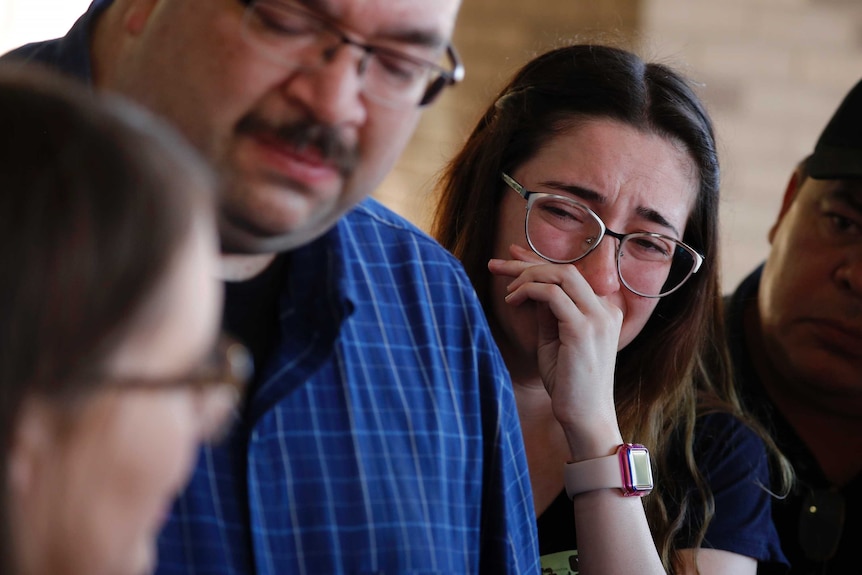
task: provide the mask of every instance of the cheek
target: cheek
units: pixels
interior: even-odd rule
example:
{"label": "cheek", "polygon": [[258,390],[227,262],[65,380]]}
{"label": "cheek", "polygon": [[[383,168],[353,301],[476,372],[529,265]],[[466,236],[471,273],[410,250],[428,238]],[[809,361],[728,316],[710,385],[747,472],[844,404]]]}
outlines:
{"label": "cheek", "polygon": [[351,188],[356,191],[349,193],[354,201],[361,200],[377,186],[390,172],[400,157],[414,131],[420,116],[419,109],[390,110],[370,102],[366,104],[367,117],[364,124],[359,128],[358,143],[359,163],[351,180]]}
{"label": "cheek", "polygon": [[491,287],[491,305],[494,318],[500,331],[496,335],[498,344],[502,349],[533,357],[538,344],[537,339],[536,307],[533,302],[528,301],[516,307],[506,303],[504,299],[508,292],[507,285],[511,282],[511,278],[492,276]]}
{"label": "cheek", "polygon": [[131,393],[114,402],[109,412],[103,412],[101,417],[88,417],[67,450],[66,494],[57,512],[63,514],[68,533],[73,533],[76,544],[72,552],[80,555],[84,564],[111,566],[118,572],[141,572],[152,560],[153,541],[175,495],[190,471],[197,444],[197,434],[192,416],[188,394],[155,392],[151,393]]}
{"label": "cheek", "polygon": [[762,320],[765,325],[776,324],[788,321],[799,312],[813,306],[818,306],[824,298],[829,298],[828,292],[835,263],[826,250],[819,250],[814,254],[800,246],[797,250],[773,251],[768,258],[763,271],[759,291],[759,296]]}
{"label": "cheek", "polygon": [[116,454],[116,473],[126,479],[128,485],[136,485],[136,489],[143,499],[151,498],[170,497],[172,489],[178,488],[188,472],[198,443],[198,425],[193,394],[188,390],[162,390],[128,395],[123,398],[124,406],[117,410],[117,424],[113,431],[114,439],[110,446]]}
{"label": "cheek", "polygon": [[517,197],[506,196],[499,207],[494,244],[493,257],[501,259],[511,259],[509,247],[513,244],[529,249],[524,228],[525,222],[524,201]]}
{"label": "cheek", "polygon": [[623,294],[622,302],[623,320],[618,347],[618,351],[624,348],[634,340],[641,332],[653,313],[660,300],[652,298],[645,298],[635,295],[623,287],[621,290]]}
{"label": "cheek", "polygon": [[[273,73],[267,74],[253,50],[240,36],[240,17],[219,7],[222,13],[216,13],[215,2],[208,6],[203,3],[186,2],[182,3],[160,3],[138,43],[132,46],[130,59],[120,71],[120,88],[141,103],[166,117],[182,131],[186,137],[208,155],[213,156],[224,142],[216,142],[266,91],[268,83],[272,83],[276,67],[272,66]],[[179,59],[174,54],[183,54]]]}

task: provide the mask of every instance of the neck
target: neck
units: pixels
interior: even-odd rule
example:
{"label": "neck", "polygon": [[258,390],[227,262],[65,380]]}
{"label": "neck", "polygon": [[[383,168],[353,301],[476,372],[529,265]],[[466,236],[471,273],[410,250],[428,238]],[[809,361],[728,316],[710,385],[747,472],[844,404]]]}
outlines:
{"label": "neck", "polygon": [[553,416],[550,399],[541,382],[530,382],[522,384],[513,380],[514,389],[530,475],[534,505],[537,516],[542,514],[553,502],[563,488],[563,466],[570,458],[570,451],[562,428]]}
{"label": "neck", "polygon": [[222,254],[220,275],[222,280],[229,281],[241,281],[249,279],[259,274],[269,266],[275,258],[277,254],[269,253],[264,254]]}
{"label": "neck", "polygon": [[116,0],[96,17],[91,33],[90,48],[91,69],[93,85],[102,88],[113,85],[115,68],[112,64],[116,59],[122,48],[122,15],[126,2],[122,0]]}
{"label": "neck", "polygon": [[843,485],[862,472],[862,458],[848,457],[847,453],[858,453],[862,448],[862,418],[850,415],[840,406],[834,407],[825,402],[814,386],[791,373],[783,372],[771,358],[765,345],[756,303],[752,302],[745,311],[745,322],[746,344],[756,372],[767,394],[777,409],[790,424],[817,460],[827,478],[836,485]]}
{"label": "neck", "polygon": [[570,458],[570,451],[562,428],[554,417],[550,398],[539,374],[536,359],[501,336],[498,331],[496,339],[511,377],[525,448],[530,476],[535,512],[537,516],[542,514],[553,502],[563,488],[563,466]]}

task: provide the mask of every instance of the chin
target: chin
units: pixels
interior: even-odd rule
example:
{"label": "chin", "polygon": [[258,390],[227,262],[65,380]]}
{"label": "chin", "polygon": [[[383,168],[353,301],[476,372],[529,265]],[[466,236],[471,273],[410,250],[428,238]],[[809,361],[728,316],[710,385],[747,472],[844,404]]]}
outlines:
{"label": "chin", "polygon": [[156,543],[154,537],[148,537],[137,546],[137,550],[133,555],[135,561],[128,571],[128,575],[150,575],[155,572],[157,554]]}
{"label": "chin", "polygon": [[227,213],[222,216],[220,226],[223,248],[230,253],[260,254],[284,251],[305,245],[325,234],[334,226],[345,211],[336,211],[334,206],[310,205],[306,211],[289,210],[284,206],[272,206],[271,212],[264,214],[257,210]]}

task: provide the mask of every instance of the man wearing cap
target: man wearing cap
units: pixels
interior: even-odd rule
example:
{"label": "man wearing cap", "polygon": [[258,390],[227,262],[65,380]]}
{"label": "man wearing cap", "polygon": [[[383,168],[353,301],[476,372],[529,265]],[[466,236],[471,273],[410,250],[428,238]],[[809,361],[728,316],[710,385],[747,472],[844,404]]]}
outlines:
{"label": "man wearing cap", "polygon": [[728,301],[728,333],[737,381],[748,407],[770,428],[776,441],[793,466],[797,477],[789,496],[773,505],[773,516],[793,574],[845,574],[862,572],[862,564],[853,535],[862,529],[862,311],[862,81],[851,90],[823,132],[812,154],[798,165],[787,186],[777,220],[768,233],[771,247],[765,263],[744,280]]}

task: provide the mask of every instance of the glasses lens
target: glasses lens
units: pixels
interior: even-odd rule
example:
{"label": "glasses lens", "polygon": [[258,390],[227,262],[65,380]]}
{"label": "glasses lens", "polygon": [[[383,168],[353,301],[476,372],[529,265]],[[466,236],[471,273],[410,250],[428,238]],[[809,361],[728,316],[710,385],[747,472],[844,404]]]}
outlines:
{"label": "glasses lens", "polygon": [[414,53],[384,46],[370,46],[349,38],[331,23],[320,16],[294,3],[276,0],[258,0],[250,3],[245,14],[242,29],[242,38],[270,61],[288,68],[311,70],[326,65],[346,43],[362,51],[358,58],[356,71],[362,78],[362,92],[377,102],[391,106],[415,106],[426,101],[426,94],[442,75],[443,67],[432,64],[440,59],[437,51],[415,48]]}
{"label": "glasses lens", "polygon": [[426,63],[411,59],[404,54],[393,51],[378,49],[373,54],[368,62],[363,85],[368,95],[385,104],[406,104],[415,105],[419,103],[429,86],[432,70]]}
{"label": "glasses lens", "polygon": [[619,262],[619,273],[624,284],[634,292],[647,297],[657,297],[667,295],[680,287],[694,271],[696,260],[692,253],[672,238],[650,233],[628,234],[620,247]]}
{"label": "glasses lens", "polygon": [[544,258],[557,263],[571,263],[583,257],[595,246],[602,233],[602,225],[589,210],[566,198],[553,195],[536,196],[528,211],[526,225],[527,239],[534,250]]}
{"label": "glasses lens", "polygon": [[311,49],[322,35],[326,34],[327,29],[321,20],[312,14],[289,3],[267,0],[249,2],[243,20],[241,35],[248,44],[257,49],[259,53],[275,63],[288,67],[307,66],[314,62],[315,58],[320,58],[320,54],[314,55]]}

